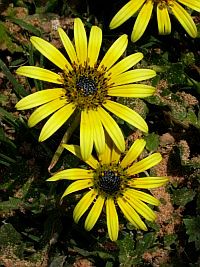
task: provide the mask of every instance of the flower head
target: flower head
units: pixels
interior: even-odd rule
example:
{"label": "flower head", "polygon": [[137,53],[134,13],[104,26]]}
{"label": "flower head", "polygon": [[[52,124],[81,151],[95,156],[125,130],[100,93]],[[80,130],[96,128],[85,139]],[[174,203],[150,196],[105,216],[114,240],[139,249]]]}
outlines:
{"label": "flower head", "polygon": [[80,147],[82,156],[85,161],[91,155],[92,149],[94,144],[98,152],[102,153],[105,147],[105,131],[108,133],[115,144],[120,151],[124,151],[125,147],[124,139],[121,130],[115,121],[108,112],[112,113],[144,132],[148,132],[148,126],[142,117],[133,110],[121,104],[115,102],[116,97],[146,97],[152,95],[155,90],[152,86],[136,83],[153,77],[156,75],[155,71],[148,69],[139,69],[129,70],[143,58],[142,53],[131,54],[118,62],[117,61],[124,52],[128,43],[127,35],[123,35],[116,40],[109,49],[99,64],[98,58],[102,40],[102,32],[100,28],[96,26],[92,26],[88,42],[83,22],[77,18],[74,22],[74,36],[75,46],[70,40],[64,31],[60,27],[58,30],[60,37],[71,62],[66,59],[61,52],[48,42],[38,37],[31,37],[31,41],[35,48],[41,52],[41,53],[62,70],[58,74],[49,70],[34,66],[24,66],[17,69],[17,74],[57,84],[59,88],[47,89],[32,94],[24,98],[17,103],[16,108],[20,110],[27,109],[39,106],[32,114],[28,120],[28,124],[31,128],[47,117],[51,116],[42,128],[38,141],[44,141],[57,131],[70,117],[76,111],[80,116]]}
{"label": "flower head", "polygon": [[196,11],[200,12],[200,0],[130,0],[127,4],[122,7],[119,11],[113,18],[110,24],[110,28],[113,29],[121,25],[122,24],[137,12],[139,11],[137,18],[134,25],[131,38],[133,42],[135,42],[140,39],[146,29],[151,17],[154,6],[156,8],[157,16],[158,30],[160,35],[166,35],[171,33],[171,23],[169,13],[173,13],[173,14],[177,19],[189,35],[194,38],[197,36],[197,29],[195,24],[192,18],[189,13],[185,10],[183,6],[178,3],[180,3]]}
{"label": "flower head", "polygon": [[[61,171],[52,176],[48,181],[56,181],[64,179],[69,180],[76,180],[67,187],[62,197],[64,197],[74,192],[85,189],[88,189],[76,206],[73,213],[74,220],[77,223],[85,212],[91,207],[89,212],[85,221],[85,230],[91,230],[97,221],[105,205],[108,232],[110,239],[114,241],[118,239],[119,224],[117,212],[117,205],[130,223],[137,229],[147,230],[147,228],[141,217],[153,222],[157,216],[147,204],[155,205],[155,206],[159,205],[159,201],[151,195],[144,192],[140,189],[147,189],[159,187],[163,185],[168,181],[168,177],[139,177],[139,174],[154,166],[160,162],[162,158],[160,153],[155,153],[141,160],[134,162],[142,152],[146,143],[142,138],[135,141],[125,156],[121,160],[121,154],[113,143],[110,138],[106,138],[106,147],[104,153],[98,156],[98,160],[92,156],[85,162],[92,168],[86,169],[75,168]],[[77,156],[82,159],[79,146],[71,145],[64,145],[65,148]]]}

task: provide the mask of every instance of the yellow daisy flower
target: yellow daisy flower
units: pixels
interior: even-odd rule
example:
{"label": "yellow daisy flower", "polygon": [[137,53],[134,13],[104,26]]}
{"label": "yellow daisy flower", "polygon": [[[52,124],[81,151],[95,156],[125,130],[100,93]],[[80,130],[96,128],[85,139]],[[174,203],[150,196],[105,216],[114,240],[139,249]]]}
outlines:
{"label": "yellow daisy flower", "polygon": [[124,152],[125,146],[123,135],[118,125],[109,113],[113,113],[120,118],[144,132],[148,132],[148,126],[142,117],[135,111],[125,106],[114,101],[116,97],[139,97],[143,98],[152,95],[156,89],[152,86],[136,83],[156,76],[155,71],[148,69],[139,69],[129,70],[143,58],[143,53],[134,53],[117,62],[126,49],[128,42],[127,35],[123,35],[116,40],[110,47],[100,63],[97,62],[102,41],[102,32],[100,28],[96,26],[92,26],[88,42],[83,22],[77,17],[74,22],[74,35],[75,47],[72,43],[62,28],[57,29],[71,63],[65,58],[61,52],[48,42],[38,37],[31,37],[31,42],[38,51],[62,70],[58,74],[49,70],[34,66],[24,66],[17,69],[17,74],[53,83],[59,85],[59,88],[48,89],[34,93],[24,98],[17,103],[16,108],[20,110],[28,109],[39,106],[32,114],[28,120],[28,124],[31,128],[47,117],[51,116],[42,128],[38,141],[44,141],[57,131],[70,117],[76,111],[80,116],[80,147],[82,156],[85,161],[91,155],[92,149],[94,144],[98,152],[102,153],[105,147],[105,130],[110,136],[119,150]]}
{"label": "yellow daisy flower", "polygon": [[[106,138],[106,147],[104,153],[98,156],[98,160],[91,155],[89,159],[85,162],[92,168],[85,169],[76,168],[60,171],[46,181],[56,181],[64,179],[69,180],[76,180],[71,184],[69,185],[62,196],[62,198],[74,192],[85,189],[89,189],[89,191],[83,196],[74,209],[73,216],[76,223],[77,223],[85,212],[91,207],[89,212],[85,221],[85,230],[91,230],[97,221],[105,205],[108,233],[111,240],[114,241],[118,239],[119,223],[116,205],[118,205],[120,209],[130,223],[137,229],[147,230],[147,227],[140,216],[150,221],[154,221],[156,219],[156,215],[146,203],[157,206],[159,205],[159,201],[155,198],[139,189],[147,189],[159,187],[163,185],[168,181],[168,177],[139,177],[139,174],[156,165],[162,160],[160,153],[154,153],[141,160],[133,163],[142,152],[146,144],[145,140],[141,139],[136,140],[122,160],[121,155],[119,151],[110,139]],[[81,159],[80,147],[75,145],[64,145],[65,148]]]}
{"label": "yellow daisy flower", "polygon": [[146,29],[151,17],[154,6],[155,6],[157,14],[157,18],[158,28],[159,34],[166,35],[171,33],[171,23],[169,13],[173,13],[174,15],[189,35],[194,38],[197,36],[197,29],[195,24],[192,18],[188,12],[178,3],[180,3],[196,11],[200,12],[200,0],[130,0],[127,4],[122,7],[119,11],[113,18],[110,24],[110,28],[113,29],[121,25],[122,24],[137,12],[139,11],[137,18],[134,25],[131,37],[132,41],[135,42],[141,38]]}

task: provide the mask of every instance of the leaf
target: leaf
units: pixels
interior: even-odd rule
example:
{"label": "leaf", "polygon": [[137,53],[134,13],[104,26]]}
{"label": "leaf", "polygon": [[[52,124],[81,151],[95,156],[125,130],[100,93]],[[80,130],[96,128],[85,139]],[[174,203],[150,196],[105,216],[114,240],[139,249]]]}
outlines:
{"label": "leaf", "polygon": [[174,190],[172,197],[173,202],[175,205],[184,206],[188,203],[192,201],[194,198],[196,194],[192,189],[189,189],[185,187],[183,188]]}
{"label": "leaf", "polygon": [[146,146],[147,150],[151,151],[149,152],[153,151],[157,150],[157,149],[159,145],[159,135],[155,134],[156,133],[153,133],[149,134],[143,138],[146,140]]}
{"label": "leaf", "polygon": [[1,246],[5,246],[11,244],[20,244],[21,242],[21,234],[16,231],[14,227],[9,223],[5,223],[7,224],[3,224],[0,229],[0,244]]}
{"label": "leaf", "polygon": [[196,217],[183,219],[186,228],[186,232],[189,237],[188,241],[191,242],[195,242],[196,249],[199,250],[200,250],[200,216],[198,216]]}

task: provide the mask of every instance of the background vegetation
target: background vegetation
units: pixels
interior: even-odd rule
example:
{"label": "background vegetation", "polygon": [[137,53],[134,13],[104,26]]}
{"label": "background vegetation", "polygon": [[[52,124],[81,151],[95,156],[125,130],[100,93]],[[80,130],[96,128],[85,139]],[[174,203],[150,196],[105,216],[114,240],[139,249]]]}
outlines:
{"label": "background vegetation", "polygon": [[[157,75],[151,83],[158,88],[155,95],[144,100],[132,99],[118,99],[135,109],[147,120],[150,132],[145,138],[147,142],[146,152],[159,151],[163,154],[163,162],[151,171],[156,175],[169,175],[170,181],[167,187],[152,190],[152,194],[161,200],[161,205],[156,212],[158,217],[155,223],[147,223],[149,232],[136,231],[121,217],[119,240],[115,243],[110,241],[106,232],[105,216],[103,215],[91,232],[86,232],[80,222],[79,226],[73,222],[72,211],[80,195],[72,195],[60,203],[60,197],[68,182],[50,183],[45,182],[50,176],[47,170],[53,155],[64,133],[64,127],[51,138],[43,143],[39,143],[37,139],[43,122],[33,129],[27,128],[27,120],[31,111],[17,112],[14,106],[21,97],[43,88],[45,84],[35,80],[18,77],[14,72],[20,65],[32,65],[49,66],[49,62],[32,47],[29,40],[32,35],[39,36],[48,40],[64,52],[56,30],[58,25],[62,26],[69,35],[73,38],[73,18],[78,16],[83,20],[88,31],[94,23],[103,29],[103,52],[123,33],[131,34],[134,18],[115,30],[110,31],[108,26],[113,16],[127,1],[123,0],[119,1],[49,0],[17,0],[0,2],[0,90],[0,124],[0,202],[0,266],[38,267],[43,266],[58,267],[77,266],[104,266],[108,267],[123,266],[200,266],[200,162],[200,113],[198,100],[200,92],[200,45],[199,38],[193,39],[189,38],[179,24],[172,18],[172,34],[168,36],[158,36],[155,14],[144,36],[136,44],[129,42],[127,53],[142,52],[145,57],[137,67],[146,67],[156,70]],[[65,151],[53,171],[76,166],[84,163]],[[118,119],[127,139],[127,145],[142,134]],[[200,16],[197,12],[192,12],[193,17],[197,25],[200,38]],[[79,143],[77,130],[71,139],[71,143]]]}

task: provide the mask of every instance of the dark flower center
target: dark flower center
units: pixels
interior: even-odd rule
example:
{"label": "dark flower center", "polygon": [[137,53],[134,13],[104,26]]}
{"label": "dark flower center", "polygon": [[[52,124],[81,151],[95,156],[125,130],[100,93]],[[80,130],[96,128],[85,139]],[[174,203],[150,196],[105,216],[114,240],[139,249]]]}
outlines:
{"label": "dark flower center", "polygon": [[80,76],[78,81],[76,85],[77,85],[78,89],[79,89],[83,92],[84,96],[92,95],[96,93],[97,89],[96,85],[94,81],[94,80],[91,79],[83,75],[84,76]]}
{"label": "dark flower center", "polygon": [[106,193],[111,194],[116,192],[120,190],[121,180],[119,174],[113,171],[109,170],[102,172],[100,178],[99,176],[99,181],[98,186],[99,184],[100,189]]}

